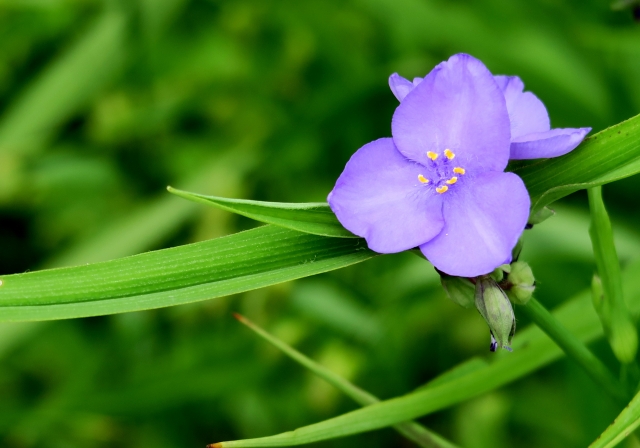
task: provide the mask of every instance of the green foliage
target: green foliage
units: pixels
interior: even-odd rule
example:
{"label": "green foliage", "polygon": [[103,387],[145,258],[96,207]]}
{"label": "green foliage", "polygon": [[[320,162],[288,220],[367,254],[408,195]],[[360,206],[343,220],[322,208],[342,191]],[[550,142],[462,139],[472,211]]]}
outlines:
{"label": "green foliage", "polygon": [[[594,133],[636,115],[640,109],[640,34],[628,11],[612,12],[607,2],[549,2],[402,0],[280,2],[275,0],[144,0],[127,2],[92,0],[3,0],[0,11],[0,280],[46,267],[83,265],[229,235],[256,226],[251,220],[165,194],[167,185],[208,195],[287,203],[322,202],[351,154],[364,143],[389,134],[389,119],[397,103],[386,86],[386,77],[395,70],[405,77],[422,76],[450,54],[463,50],[481,58],[495,73],[516,74],[548,105],[554,127],[594,126]],[[421,423],[464,447],[560,447],[589,445],[613,420],[621,409],[537,329],[517,332],[511,356],[488,356],[489,336],[479,314],[448,302],[430,265],[410,253],[382,257],[321,275],[189,305],[110,316],[41,323],[3,323],[0,327],[0,444],[10,448],[79,446],[88,448],[150,446],[165,448],[204,445],[207,441],[247,439],[280,433],[354,410],[336,390],[300,372],[230,319],[231,310],[238,310],[343,377],[384,398],[398,397],[438,376],[427,399],[435,412],[421,418]],[[576,193],[553,205],[558,214],[526,233],[522,258],[531,264],[538,283],[535,296],[559,318],[614,373],[618,368],[586,293],[570,304],[566,299],[589,287],[594,265],[584,193]],[[636,142],[614,129],[603,134],[614,150],[592,138],[581,147],[591,168],[573,166],[574,158],[514,168],[524,176],[538,176],[530,186],[543,203],[575,190],[637,173],[636,162],[625,165]],[[622,267],[628,266],[640,251],[637,200],[639,181],[636,176],[609,184],[605,192]],[[397,446],[405,442],[391,429],[321,442],[318,446]],[[468,395],[437,403],[437,394],[458,390],[445,379],[459,378]],[[581,184],[550,191],[556,183],[547,177],[577,176]],[[640,311],[633,303],[640,288],[624,281],[633,317]],[[284,278],[295,269],[316,268],[307,264],[274,272]],[[516,307],[519,329],[527,328],[528,318]],[[175,273],[194,272],[185,264],[166,268]],[[612,173],[599,179],[590,171],[601,169]],[[195,278],[186,276],[175,284],[186,285]],[[224,260],[202,260],[203,268]],[[620,127],[638,126],[636,117]],[[65,301],[62,283],[56,300]]]}

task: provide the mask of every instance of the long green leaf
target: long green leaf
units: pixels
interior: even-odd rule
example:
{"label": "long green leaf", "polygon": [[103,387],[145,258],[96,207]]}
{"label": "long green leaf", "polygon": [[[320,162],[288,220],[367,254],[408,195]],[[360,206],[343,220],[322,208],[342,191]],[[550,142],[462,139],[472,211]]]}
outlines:
{"label": "long green leaf", "polygon": [[588,447],[590,448],[613,448],[623,440],[640,425],[640,393],[638,393],[616,418],[612,424]]}
{"label": "long green leaf", "polygon": [[248,217],[259,221],[317,235],[348,238],[359,238],[347,230],[341,225],[329,207],[327,203],[288,203],[266,202],[209,196],[182,191],[168,186],[168,191],[181,197],[194,201],[199,202]]}
{"label": "long green leaf", "polygon": [[[455,375],[449,375],[449,380],[436,381],[429,385],[414,392],[362,408],[337,417],[274,436],[238,441],[224,442],[224,447],[255,447],[300,445],[359,433],[389,426],[432,413],[495,389],[526,375],[563,356],[563,351],[538,328],[531,326],[514,338],[513,353],[499,353],[493,362],[484,367],[479,365]],[[585,291],[553,313],[554,317],[580,340],[586,343],[601,337],[603,333],[601,324],[591,305],[590,291]],[[636,262],[625,271],[623,277],[627,297],[634,298],[629,304],[632,313],[640,312],[640,298],[637,293],[640,289],[640,263]]]}
{"label": "long green leaf", "polygon": [[[361,405],[366,406],[379,402],[378,398],[309,358],[295,349],[267,332],[243,316],[236,314],[237,319],[263,339],[273,345],[295,361],[332,385]],[[412,421],[397,424],[393,427],[399,432],[422,447],[433,448],[455,448],[455,445],[416,422]],[[210,448],[224,447],[224,444],[211,444]]]}
{"label": "long green leaf", "polygon": [[363,240],[322,237],[273,226],[263,227],[217,239],[95,264],[5,276],[0,278],[0,321],[46,320],[100,315],[148,309],[182,304],[241,292],[336,269],[369,259],[377,254],[367,249]]}
{"label": "long green leaf", "polygon": [[640,171],[640,114],[623,122],[606,129],[586,139],[583,144],[565,156],[543,160],[513,169],[524,180],[531,197],[532,213],[569,194],[579,190],[612,182],[636,174]]}

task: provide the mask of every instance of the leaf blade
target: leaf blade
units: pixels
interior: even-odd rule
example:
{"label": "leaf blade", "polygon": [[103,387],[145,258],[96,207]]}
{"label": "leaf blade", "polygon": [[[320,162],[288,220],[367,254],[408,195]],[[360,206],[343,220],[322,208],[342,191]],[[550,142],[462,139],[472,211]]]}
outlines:
{"label": "leaf blade", "polygon": [[555,201],[578,190],[605,184],[636,174],[640,171],[640,114],[604,130],[588,138],[577,148],[565,156],[537,161],[524,166],[516,167],[513,171],[523,179],[531,197],[531,208],[532,214]]}
{"label": "leaf blade", "polygon": [[324,236],[347,238],[359,238],[347,230],[341,225],[327,203],[282,203],[223,198],[214,196],[208,196],[184,191],[168,187],[168,191],[186,199],[202,203],[245,216],[259,221],[280,226],[307,233]]}
{"label": "leaf blade", "polygon": [[0,321],[44,320],[101,315],[155,308],[193,302],[258,288],[343,267],[366,260],[376,255],[359,239],[327,238],[273,226],[265,226],[221,238],[89,265],[32,272],[1,277],[0,296]]}

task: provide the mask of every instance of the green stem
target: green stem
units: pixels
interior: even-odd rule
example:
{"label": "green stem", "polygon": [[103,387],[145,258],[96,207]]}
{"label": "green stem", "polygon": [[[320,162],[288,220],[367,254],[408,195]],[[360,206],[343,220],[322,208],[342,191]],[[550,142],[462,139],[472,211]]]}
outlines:
{"label": "green stem", "polygon": [[[638,337],[634,322],[624,301],[620,266],[614,242],[612,226],[602,198],[602,187],[588,188],[591,223],[589,231],[591,239],[598,273],[602,283],[602,289],[594,286],[594,306],[600,318],[612,349],[615,355],[621,363],[628,364],[635,363],[638,344]],[[598,281],[597,277],[594,282]]]}
{"label": "green stem", "polygon": [[567,356],[579,364],[594,381],[600,385],[614,398],[622,405],[626,405],[631,397],[623,386],[611,373],[600,360],[593,355],[586,346],[557,321],[547,309],[539,302],[533,298],[522,308],[536,324],[544,332],[564,351]]}

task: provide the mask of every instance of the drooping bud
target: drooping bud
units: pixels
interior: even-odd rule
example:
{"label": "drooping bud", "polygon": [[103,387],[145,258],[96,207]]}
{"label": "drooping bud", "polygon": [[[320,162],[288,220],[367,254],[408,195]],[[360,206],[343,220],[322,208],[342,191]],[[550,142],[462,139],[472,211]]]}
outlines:
{"label": "drooping bud", "polygon": [[511,271],[507,276],[506,281],[511,287],[507,291],[508,296],[515,304],[524,305],[530,300],[535,289],[535,279],[529,265],[525,262],[518,261],[511,264]]}
{"label": "drooping bud", "polygon": [[476,307],[489,326],[492,335],[490,350],[494,351],[499,347],[506,349],[511,351],[510,344],[511,339],[515,332],[515,317],[511,303],[506,295],[494,279],[489,276],[481,276],[476,279],[475,298],[475,303]]}
{"label": "drooping bud", "polygon": [[440,275],[441,283],[448,297],[457,304],[465,308],[469,308],[474,304],[475,296],[475,287],[469,279],[460,277],[450,276],[441,272]]}

